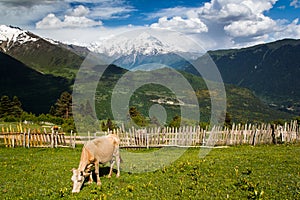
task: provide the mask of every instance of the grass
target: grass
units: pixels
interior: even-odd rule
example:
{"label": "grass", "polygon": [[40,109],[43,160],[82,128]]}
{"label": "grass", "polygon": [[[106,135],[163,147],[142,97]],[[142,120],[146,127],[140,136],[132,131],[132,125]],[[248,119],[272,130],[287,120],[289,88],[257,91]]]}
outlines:
{"label": "grass", "polygon": [[[213,149],[205,158],[199,158],[199,149],[189,149],[177,160],[169,166],[163,167],[156,171],[144,173],[133,173],[122,171],[120,179],[114,176],[110,179],[106,178],[108,167],[103,167],[104,171],[101,175],[102,186],[98,187],[95,183],[89,185],[85,184],[80,193],[72,195],[71,169],[78,166],[81,148],[71,149],[61,148],[57,149],[43,148],[0,148],[0,199],[300,199],[300,144],[294,145],[260,146],[255,147],[249,146],[240,146],[221,149]],[[148,153],[146,149],[139,153]],[[126,165],[126,159],[122,165]]]}

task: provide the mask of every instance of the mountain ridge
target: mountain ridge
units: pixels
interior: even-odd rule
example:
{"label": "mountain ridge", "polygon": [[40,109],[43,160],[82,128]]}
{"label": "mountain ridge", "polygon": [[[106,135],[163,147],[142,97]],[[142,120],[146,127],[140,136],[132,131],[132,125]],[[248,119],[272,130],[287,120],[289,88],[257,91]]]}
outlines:
{"label": "mountain ridge", "polygon": [[27,31],[11,26],[0,25],[0,33],[2,37],[0,39],[0,46],[5,48],[0,48],[0,52],[1,51],[15,58],[33,69],[45,74],[51,74],[57,76],[61,76],[70,79],[70,80],[75,78],[76,72],[79,68],[84,59],[84,53],[80,54],[78,49],[77,51],[72,49],[70,45],[67,49],[65,45],[50,39],[46,39],[38,36],[28,31]]}
{"label": "mountain ridge", "polygon": [[300,75],[300,40],[292,39],[285,39],[270,43],[257,45],[252,47],[237,49],[226,50],[210,51],[208,53],[216,64],[222,76],[225,83],[233,84],[241,87],[245,87],[251,90],[265,102],[280,109],[298,114],[300,113],[300,106],[298,102],[300,101],[300,87],[298,83]]}

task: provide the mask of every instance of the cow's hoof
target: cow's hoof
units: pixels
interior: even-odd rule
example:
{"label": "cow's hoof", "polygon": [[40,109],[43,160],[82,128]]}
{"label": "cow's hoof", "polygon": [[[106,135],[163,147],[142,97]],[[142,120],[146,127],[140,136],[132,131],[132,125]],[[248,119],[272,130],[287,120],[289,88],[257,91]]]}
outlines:
{"label": "cow's hoof", "polygon": [[101,182],[97,182],[97,185],[100,186],[101,186]]}
{"label": "cow's hoof", "polygon": [[113,176],[109,175],[106,177],[110,178]]}

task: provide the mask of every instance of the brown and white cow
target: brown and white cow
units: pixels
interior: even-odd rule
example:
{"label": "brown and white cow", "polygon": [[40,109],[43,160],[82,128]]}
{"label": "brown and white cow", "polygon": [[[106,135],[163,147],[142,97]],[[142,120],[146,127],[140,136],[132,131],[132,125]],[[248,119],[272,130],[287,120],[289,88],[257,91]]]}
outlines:
{"label": "brown and white cow", "polygon": [[99,174],[99,163],[103,164],[109,162],[110,162],[110,171],[108,177],[111,177],[114,163],[116,162],[117,166],[117,177],[121,176],[120,175],[120,166],[119,168],[120,163],[119,146],[120,141],[117,135],[113,134],[108,134],[110,135],[100,137],[93,140],[87,142],[84,146],[82,150],[80,161],[78,169],[72,168],[73,175],[71,179],[73,182],[73,188],[72,193],[78,193],[84,183],[85,177],[89,176],[89,183],[93,182],[92,181],[92,177],[91,168],[94,164],[95,168],[95,172],[97,179],[97,185],[101,185]]}

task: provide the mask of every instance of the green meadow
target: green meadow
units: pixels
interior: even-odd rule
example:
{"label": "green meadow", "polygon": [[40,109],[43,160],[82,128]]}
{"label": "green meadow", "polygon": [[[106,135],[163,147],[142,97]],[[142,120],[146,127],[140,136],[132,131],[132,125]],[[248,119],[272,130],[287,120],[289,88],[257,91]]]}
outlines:
{"label": "green meadow", "polygon": [[[247,146],[241,146],[213,149],[203,158],[199,157],[200,148],[190,148],[177,160],[170,165],[151,172],[139,173],[121,171],[121,177],[116,179],[115,175],[110,179],[106,177],[108,170],[108,166],[102,166],[100,170],[102,186],[98,187],[95,182],[89,185],[85,183],[80,193],[72,195],[71,168],[77,167],[80,159],[81,147],[72,148],[59,148],[55,149],[47,148],[10,148],[0,147],[0,199],[292,199],[300,199],[300,144],[293,145]],[[153,150],[130,150],[131,152],[146,153]],[[128,160],[123,160],[121,166],[127,164]],[[121,154],[126,150],[122,149]]]}

